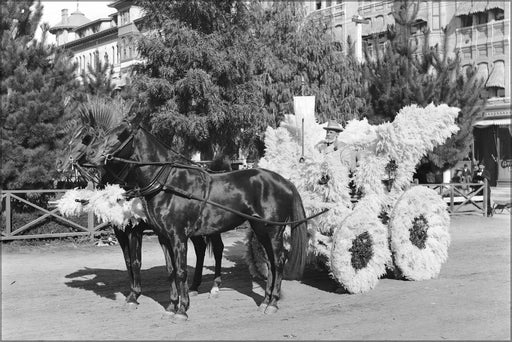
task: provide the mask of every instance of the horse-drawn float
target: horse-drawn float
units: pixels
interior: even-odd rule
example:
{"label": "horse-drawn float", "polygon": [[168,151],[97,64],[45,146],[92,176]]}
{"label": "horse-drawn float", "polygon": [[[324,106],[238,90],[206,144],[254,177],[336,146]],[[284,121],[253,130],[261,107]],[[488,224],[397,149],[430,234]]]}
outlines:
{"label": "horse-drawn float", "polygon": [[[282,276],[283,246],[283,225],[291,226],[291,251],[288,255],[288,275],[299,277],[304,269],[305,252],[309,250],[309,260],[326,268],[335,280],[351,293],[365,292],[374,287],[381,276],[390,268],[396,275],[413,280],[429,279],[438,275],[442,264],[446,259],[450,240],[448,231],[449,219],[445,202],[433,191],[421,186],[410,187],[415,165],[425,153],[444,141],[459,128],[454,124],[458,108],[431,105],[424,108],[413,106],[403,108],[392,123],[372,126],[365,120],[351,120],[339,136],[340,150],[359,157],[356,164],[347,163],[340,153],[323,153],[313,148],[323,134],[322,126],[316,123],[314,117],[303,119],[308,128],[306,133],[296,123],[295,116],[288,115],[278,129],[268,128],[265,135],[266,153],[257,170],[242,170],[221,174],[210,174],[196,165],[184,163],[182,156],[162,144],[148,131],[134,123],[123,122],[100,139],[87,139],[94,143],[76,145],[70,160],[84,171],[87,166],[102,170],[101,182],[109,179],[117,185],[101,190],[72,190],[57,203],[63,214],[72,215],[84,210],[92,210],[103,220],[114,224],[117,234],[126,238],[127,249],[123,248],[133,289],[126,301],[135,304],[140,292],[140,233],[133,248],[130,236],[134,226],[140,220],[147,221],[160,238],[171,277],[171,304],[167,311],[185,318],[189,303],[186,281],[183,277],[186,264],[186,238],[226,231],[248,220],[254,235],[249,236],[248,260],[251,271],[260,270],[267,279],[265,298],[261,306],[267,312],[276,312]],[[350,194],[351,181],[355,194],[361,194],[356,201]],[[306,232],[306,220],[310,224]]]}
{"label": "horse-drawn float", "polygon": [[[350,120],[338,137],[338,150],[330,153],[321,152],[314,146],[323,138],[325,125],[318,124],[312,116],[303,116],[307,130],[301,129],[300,117],[288,114],[278,129],[268,128],[265,135],[266,151],[258,166],[278,172],[295,184],[303,200],[307,216],[328,208],[328,212],[309,221],[310,246],[309,251],[310,261],[326,269],[337,282],[350,293],[361,293],[374,288],[381,276],[388,274],[411,280],[423,280],[436,277],[447,258],[450,241],[449,228],[449,217],[444,200],[431,189],[413,184],[414,167],[426,153],[442,143],[459,129],[454,122],[460,110],[444,105],[436,106],[432,104],[423,109],[414,105],[403,108],[392,122],[372,126],[365,120]],[[265,257],[249,233],[247,258],[252,275],[265,275]]]}

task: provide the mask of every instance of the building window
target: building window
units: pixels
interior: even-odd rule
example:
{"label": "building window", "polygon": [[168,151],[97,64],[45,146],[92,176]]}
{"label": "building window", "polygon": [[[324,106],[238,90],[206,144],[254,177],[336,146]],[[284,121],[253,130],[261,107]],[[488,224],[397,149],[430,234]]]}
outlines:
{"label": "building window", "polygon": [[505,97],[505,90],[504,88],[494,87],[488,87],[487,86],[486,91],[488,98],[501,98]]}
{"label": "building window", "polygon": [[416,21],[411,27],[411,34],[415,34],[419,32],[422,32],[422,30],[427,29],[428,24],[424,21]]}
{"label": "building window", "polygon": [[316,10],[320,10],[322,7],[322,1],[316,1]]}
{"label": "building window", "polygon": [[440,2],[438,1],[434,1],[432,4],[432,28],[436,30],[440,29],[441,27],[440,5]]}
{"label": "building window", "polygon": [[122,59],[125,59],[127,57],[126,40],[125,38],[122,38],[121,43],[122,55]]}
{"label": "building window", "polygon": [[472,26],[472,16],[470,15],[462,15],[460,16],[461,22],[461,27],[468,27]]}
{"label": "building window", "polygon": [[488,13],[486,12],[480,12],[476,14],[475,15],[476,21],[475,25],[484,24],[488,22]]}
{"label": "building window", "polygon": [[504,11],[501,9],[497,8],[492,10],[494,15],[494,19],[497,20],[504,20]]}
{"label": "building window", "polygon": [[121,25],[125,25],[129,23],[130,21],[129,11],[127,10],[123,11],[121,11],[119,15],[120,15]]}

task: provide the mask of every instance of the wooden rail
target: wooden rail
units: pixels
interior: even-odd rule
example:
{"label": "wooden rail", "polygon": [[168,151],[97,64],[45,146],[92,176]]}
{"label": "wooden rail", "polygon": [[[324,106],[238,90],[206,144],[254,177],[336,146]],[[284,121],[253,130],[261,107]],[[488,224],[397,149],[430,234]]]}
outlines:
{"label": "wooden rail", "polygon": [[451,214],[463,214],[467,213],[468,205],[470,210],[476,210],[486,216],[488,211],[489,199],[489,194],[486,190],[488,187],[488,182],[485,178],[484,183],[451,183],[429,184],[421,184],[422,186],[426,186],[436,191],[444,198],[448,205],[448,209]]}
{"label": "wooden rail", "polygon": [[[68,191],[64,189],[56,189],[54,190],[3,190],[1,195],[0,202],[2,206],[3,221],[5,222],[5,229],[1,231],[0,241],[4,241],[24,239],[47,238],[65,237],[92,236],[100,234],[99,230],[109,225],[107,224],[97,224],[93,213],[87,213],[87,226],[82,225],[58,214],[58,208],[50,210],[44,208],[26,199],[19,196],[22,194],[47,193],[54,193],[56,197],[61,193]],[[37,210],[42,215],[35,219],[22,225],[21,227],[13,227],[13,222],[12,201],[14,200],[24,203]],[[51,217],[55,218],[55,222],[66,228],[72,228],[76,230],[65,233],[21,234],[33,228],[40,223]]]}

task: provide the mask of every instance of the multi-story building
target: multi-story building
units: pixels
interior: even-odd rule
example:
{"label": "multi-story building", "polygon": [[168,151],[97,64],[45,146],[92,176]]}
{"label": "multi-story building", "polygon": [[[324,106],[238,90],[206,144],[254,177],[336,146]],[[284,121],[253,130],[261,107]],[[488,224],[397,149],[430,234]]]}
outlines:
{"label": "multi-story building", "polygon": [[[460,1],[420,0],[412,39],[419,39],[418,44],[422,43],[423,36],[420,32],[422,28],[428,26],[430,31],[428,44],[432,46],[438,43],[443,47],[443,41],[447,38],[446,54],[453,56],[459,50],[463,68],[473,64],[478,66],[480,76],[485,79],[485,94],[481,95],[488,97],[488,104],[483,115],[474,125],[473,158],[485,162],[493,175],[493,180],[510,182],[510,173],[512,161],[510,94],[510,7],[509,1],[466,0]],[[78,74],[87,69],[87,65],[94,63],[95,54],[114,68],[114,82],[119,86],[123,86],[128,80],[131,66],[140,60],[135,45],[135,37],[140,34],[137,24],[142,14],[139,8],[133,5],[132,0],[117,0],[108,5],[117,11],[106,18],[90,21],[80,11],[75,11],[69,17],[67,10],[62,10],[62,21],[49,31],[56,35],[57,44],[71,50],[79,67]],[[362,60],[362,44],[364,40],[371,47],[373,35],[381,36],[380,44],[384,43],[387,26],[394,23],[393,10],[393,1],[369,1],[311,0],[304,2],[304,7],[310,18],[321,20],[329,19],[333,39],[345,45],[349,36],[354,45],[356,55]]]}
{"label": "multi-story building", "polygon": [[60,23],[50,28],[50,32],[56,36],[56,44],[73,52],[75,61],[77,65],[77,76],[81,75],[83,71],[88,72],[88,66],[94,65],[97,56],[101,62],[111,66],[114,70],[113,77],[113,83],[120,88],[129,81],[131,67],[140,60],[136,47],[135,37],[140,34],[136,24],[142,16],[140,8],[133,6],[133,0],[117,0],[108,5],[117,11],[107,17],[92,21],[87,18],[78,9],[68,16],[68,9],[62,9],[62,15]]}

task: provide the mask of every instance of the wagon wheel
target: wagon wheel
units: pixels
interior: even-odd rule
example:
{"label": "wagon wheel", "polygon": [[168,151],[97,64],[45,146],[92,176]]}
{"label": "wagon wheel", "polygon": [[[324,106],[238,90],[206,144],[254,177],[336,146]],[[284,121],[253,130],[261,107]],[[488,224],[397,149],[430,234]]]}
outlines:
{"label": "wagon wheel", "polygon": [[368,196],[358,203],[352,212],[334,232],[330,263],[332,276],[350,293],[360,293],[369,291],[375,287],[380,277],[386,273],[386,264],[390,264],[391,258],[388,242],[388,230],[378,217],[379,207],[379,201],[372,196]]}
{"label": "wagon wheel", "polygon": [[450,220],[446,204],[434,190],[421,186],[415,186],[407,191],[399,198],[390,216],[389,228],[390,234],[390,246],[394,263],[404,278],[411,280],[424,280],[437,277],[440,272],[441,266],[447,259],[450,240],[449,230]]}

